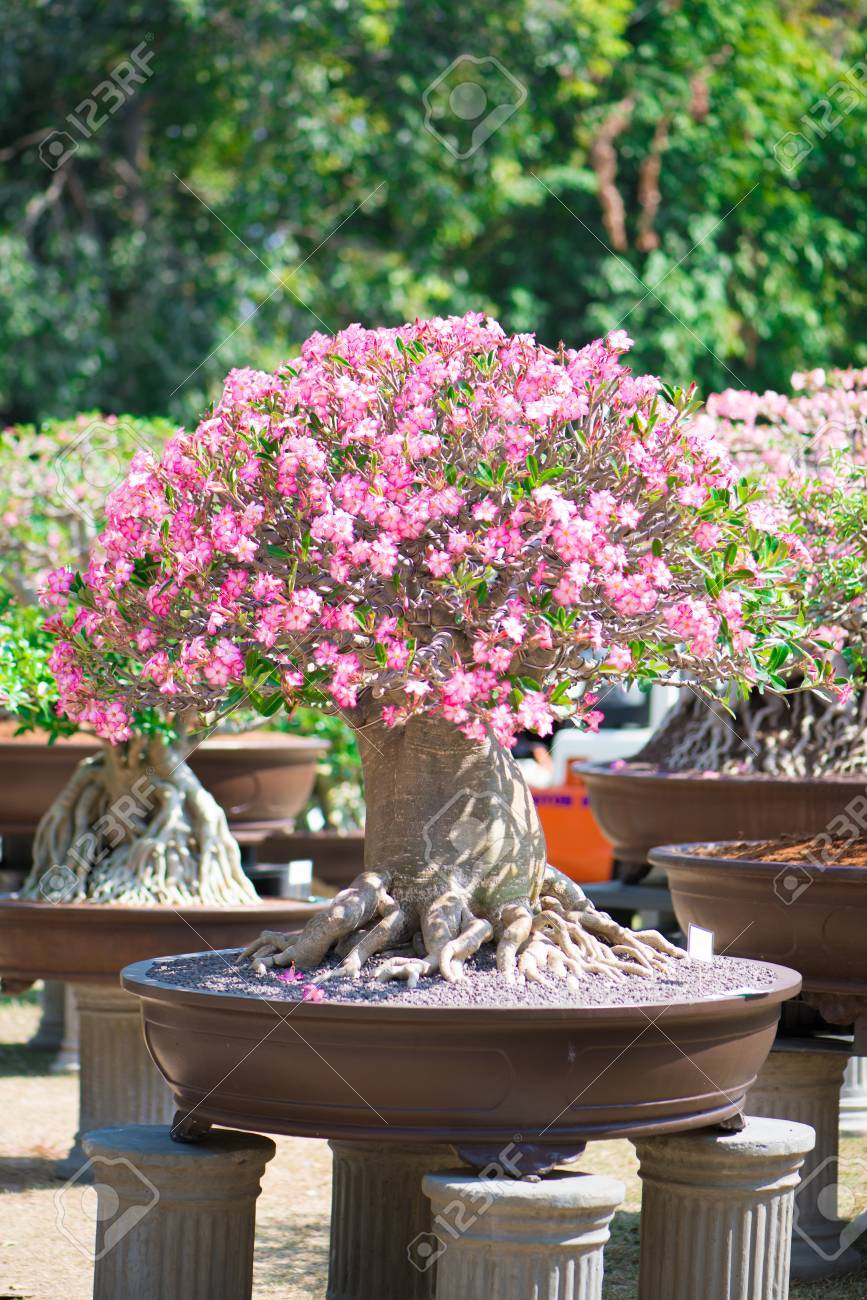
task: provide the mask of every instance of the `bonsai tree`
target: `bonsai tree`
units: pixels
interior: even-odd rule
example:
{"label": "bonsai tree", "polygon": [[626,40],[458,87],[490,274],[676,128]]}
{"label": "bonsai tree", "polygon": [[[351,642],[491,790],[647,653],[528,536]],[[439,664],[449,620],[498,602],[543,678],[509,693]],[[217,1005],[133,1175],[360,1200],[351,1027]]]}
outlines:
{"label": "bonsai tree", "polygon": [[504,977],[646,976],[678,954],[658,933],[628,931],[594,909],[577,887],[547,866],[542,828],[508,746],[521,727],[545,734],[559,715],[596,727],[605,682],[687,680],[698,691],[785,685],[776,670],[792,656],[812,682],[830,681],[831,669],[800,623],[789,549],[764,510],[758,485],[741,481],[712,438],[690,423],[691,394],[630,373],[621,358],[631,342],[622,330],[581,349],[548,350],[528,335],[507,336],[496,323],[474,314],[379,331],[352,326],[333,337],[315,334],[277,374],[233,371],[216,408],[194,431],[173,437],[160,460],[141,453],[108,504],[102,557],[82,575],[54,575],[69,592],[71,627],[51,656],[64,710],[119,745],[128,743],[139,710],[161,703],[206,714],[251,702],[266,717],[300,704],[336,709],[353,725],[361,749],[366,799],[366,871],[296,938],[266,932],[246,950],[258,967],[315,967],[335,948],[347,973],[382,953],[381,978],[459,977],[467,958],[491,941]]}
{"label": "bonsai tree", "polygon": [[867,767],[867,695],[855,686],[863,682],[865,667],[865,554],[864,521],[867,510],[867,370],[816,371],[793,375],[793,396],[732,390],[711,396],[698,422],[704,432],[720,440],[744,473],[767,484],[771,505],[804,564],[801,575],[809,617],[828,653],[837,656],[839,669],[850,681],[843,693],[800,692],[789,698],[752,693],[733,706],[733,714],[707,706],[686,692],[634,762],[656,764],[669,771],[704,770],[734,774],[758,773],[795,778],[863,772]]}
{"label": "bonsai tree", "polygon": [[[177,748],[183,719],[170,719],[165,710],[143,709],[122,745],[104,744],[97,755],[83,759],[67,787],[41,820],[33,844],[33,867],[22,889],[22,896],[133,903],[236,903],[257,901],[255,891],[240,867],[240,854],[221,809],[200,784]],[[63,713],[48,661],[62,620],[46,623],[37,593],[49,604],[66,589],[50,577],[58,559],[85,569],[101,525],[107,486],[123,476],[135,452],[151,446],[159,449],[173,428],[167,421],[87,414],[70,421],[6,429],[0,437],[0,638],[0,710],[18,721],[18,731],[37,729],[52,741],[88,725]]]}

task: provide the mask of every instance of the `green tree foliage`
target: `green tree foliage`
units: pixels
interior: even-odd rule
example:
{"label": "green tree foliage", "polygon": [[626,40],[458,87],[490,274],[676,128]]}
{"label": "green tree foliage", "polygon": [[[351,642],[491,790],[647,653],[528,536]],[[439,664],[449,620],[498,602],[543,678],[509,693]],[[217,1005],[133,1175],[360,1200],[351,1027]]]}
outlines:
{"label": "green tree foliage", "polygon": [[[314,328],[387,323],[438,312],[490,309],[511,329],[534,329],[545,342],[582,341],[621,322],[639,341],[634,364],[674,377],[697,375],[703,388],[783,386],[796,366],[865,362],[865,151],[867,83],[854,0],[795,0],[783,6],[755,0],[510,0],[487,6],[439,0],[123,0],[8,0],[0,74],[0,409],[7,420],[33,419],[88,407],[190,416],[213,396],[218,379],[233,364],[273,365]],[[136,49],[151,73],[117,101],[117,71]],[[76,146],[54,170],[41,160],[56,129]]]}

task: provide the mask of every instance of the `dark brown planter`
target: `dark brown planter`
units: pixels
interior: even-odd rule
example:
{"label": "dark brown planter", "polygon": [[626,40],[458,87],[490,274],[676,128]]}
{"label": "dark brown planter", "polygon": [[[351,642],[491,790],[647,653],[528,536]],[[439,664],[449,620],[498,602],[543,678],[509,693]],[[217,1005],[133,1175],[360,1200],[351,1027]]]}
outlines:
{"label": "dark brown planter", "polygon": [[[691,922],[714,931],[716,951],[732,955],[787,963],[802,973],[805,992],[820,990],[862,997],[867,995],[867,944],[864,933],[864,919],[867,914],[867,867],[822,866],[819,862],[788,864],[696,855],[692,843],[654,848],[649,861],[666,869],[673,903],[680,925],[686,928]],[[725,850],[725,842],[714,847]]]}
{"label": "dark brown planter", "polygon": [[29,734],[13,738],[8,736],[8,723],[0,735],[0,836],[19,835],[31,837],[42,815],[66,786],[79,762],[98,751],[100,743],[90,736],[79,735],[50,744],[40,736]]}
{"label": "dark brown planter", "polygon": [[307,903],[296,900],[269,899],[253,905],[228,908],[104,905],[89,903],[49,903],[0,897],[0,975],[5,983],[25,984],[42,979],[117,983],[119,973],[126,964],[159,955],[171,955],[189,951],[191,945],[219,949],[243,947],[264,928],[290,932],[300,929],[312,915],[327,905],[323,902]]}
{"label": "dark brown planter", "polygon": [[273,1002],[251,995],[229,995],[177,988],[150,976],[146,960],[124,970],[121,984],[142,999],[146,1043],[183,1113],[195,1110],[195,1119],[260,1131],[317,1137],[483,1144],[510,1142],[566,1149],[591,1138],[680,1131],[721,1121],[737,1113],[773,1042],[782,1002],[798,993],[801,978],[791,970],[775,968],[776,983],[765,993],[662,1006],[573,1009],[450,1009],[381,1005]]}
{"label": "dark brown planter", "polygon": [[615,858],[636,865],[647,861],[650,848],[664,844],[739,839],[771,839],[781,834],[810,835],[822,832],[865,783],[861,777],[806,780],[725,776],[706,778],[676,773],[644,772],[587,764],[577,768],[587,786],[592,811],[603,832],[613,843]]}
{"label": "dark brown planter", "polygon": [[283,836],[270,836],[258,847],[257,860],[263,863],[283,863],[293,860],[312,860],[314,878],[322,883],[342,889],[364,870],[364,834],[360,831],[343,834],[327,831],[317,832],[296,832]]}
{"label": "dark brown planter", "polygon": [[225,811],[233,830],[243,831],[244,825],[292,820],[303,808],[313,790],[317,762],[328,748],[328,741],[273,732],[254,732],[236,734],[213,735],[191,754],[189,762],[195,773]]}

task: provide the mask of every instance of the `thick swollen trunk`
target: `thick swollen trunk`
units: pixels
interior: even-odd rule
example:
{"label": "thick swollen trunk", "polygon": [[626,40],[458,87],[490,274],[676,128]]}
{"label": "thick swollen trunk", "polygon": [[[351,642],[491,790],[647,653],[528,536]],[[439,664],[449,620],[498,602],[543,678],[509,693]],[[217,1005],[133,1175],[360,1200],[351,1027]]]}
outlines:
{"label": "thick swollen trunk", "polygon": [[830,702],[811,691],[784,697],[754,693],[734,707],[734,716],[685,688],[679,699],[645,747],[632,760],[648,763],[670,772],[711,771],[727,774],[760,774],[796,778],[863,773],[867,768],[867,692],[855,693],[846,704]]}
{"label": "thick swollen trunk", "polygon": [[158,738],[138,738],[116,747],[105,745],[98,754],[81,762],[66,788],[43,817],[35,835],[33,867],[21,891],[25,897],[68,902],[86,900],[105,903],[185,905],[190,904],[232,905],[255,902],[258,896],[241,868],[239,848],[232,837],[223,811],[203,787],[182,757]]}
{"label": "thick swollen trunk", "polygon": [[449,981],[462,978],[464,962],[493,939],[498,967],[505,978],[546,979],[546,974],[570,980],[589,973],[623,978],[628,974],[648,974],[678,952],[658,935],[633,935],[593,908],[578,887],[546,864],[544,837],[530,793],[511,754],[490,738],[481,743],[468,740],[451,724],[439,719],[412,717],[404,727],[389,729],[374,719],[359,726],[367,811],[364,872],[296,937],[266,932],[243,953],[259,968],[293,964],[305,970],[318,966],[333,947],[344,962],[335,971],[356,976],[368,958],[390,954],[376,973],[381,979],[404,978],[411,984],[437,972]]}

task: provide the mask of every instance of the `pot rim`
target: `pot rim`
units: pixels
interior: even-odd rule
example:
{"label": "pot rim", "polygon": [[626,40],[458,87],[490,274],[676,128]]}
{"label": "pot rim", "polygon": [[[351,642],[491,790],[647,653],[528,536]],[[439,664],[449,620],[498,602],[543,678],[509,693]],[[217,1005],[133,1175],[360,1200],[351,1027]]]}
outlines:
{"label": "pot rim", "polygon": [[[250,1004],[284,1018],[301,1013],[304,1020],[347,1021],[368,1024],[386,1018],[389,1024],[404,1022],[418,1026],[420,1021],[433,1027],[491,1021],[507,1029],[509,1021],[544,1025],[576,1020],[596,1026],[601,1022],[614,1025],[626,1022],[655,1024],[645,1009],[665,1009],[665,1014],[677,1020],[723,1019],[746,1001],[776,1005],[796,995],[801,990],[802,976],[791,968],[771,963],[762,963],[775,971],[775,984],[765,989],[740,993],[736,991],[701,1000],[677,1002],[647,1002],[642,1004],[582,1007],[431,1007],[382,1003],[296,1002],[259,996],[251,992],[219,993],[208,990],[184,988],[167,983],[147,974],[154,961],[174,961],[196,956],[234,953],[233,948],[147,959],[127,965],[119,974],[122,987],[144,999],[240,1013]],[[750,959],[730,958],[747,964]]]}
{"label": "pot rim", "polygon": [[825,878],[835,882],[850,882],[867,881],[867,866],[833,864],[823,865],[806,856],[798,861],[765,861],[740,857],[732,858],[700,855],[692,851],[697,847],[757,844],[768,842],[761,840],[723,840],[719,841],[695,841],[687,843],[656,846],[649,851],[648,860],[652,865],[667,869],[671,868],[691,870],[722,868],[731,871],[739,871],[750,876],[776,879],[784,869],[808,868],[811,864],[817,872],[817,878]]}
{"label": "pot rim", "polygon": [[95,921],[108,918],[115,923],[131,923],[152,917],[163,918],[173,915],[183,922],[188,915],[199,919],[231,922],[249,917],[253,923],[259,913],[290,913],[309,908],[311,916],[332,900],[318,896],[302,899],[262,897],[254,903],[223,906],[190,903],[179,906],[168,904],[137,905],[118,903],[96,903],[90,900],[75,902],[53,902],[22,898],[10,893],[0,893],[0,923],[20,913],[81,919],[87,915]]}
{"label": "pot rim", "polygon": [[648,770],[631,769],[627,767],[614,769],[611,763],[587,763],[572,763],[572,769],[582,777],[622,779],[694,785],[700,783],[705,787],[754,785],[762,789],[775,788],[795,790],[801,787],[813,788],[825,786],[864,786],[867,781],[867,774],[831,774],[820,777],[789,777],[759,774],[730,774],[714,773],[711,777],[695,773],[673,772],[648,766]]}

